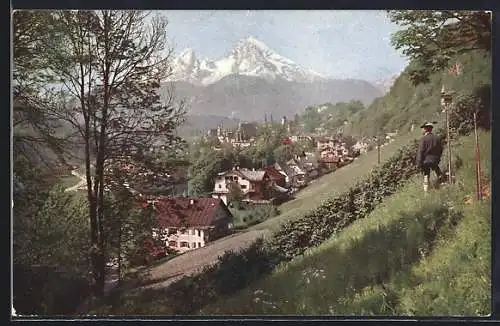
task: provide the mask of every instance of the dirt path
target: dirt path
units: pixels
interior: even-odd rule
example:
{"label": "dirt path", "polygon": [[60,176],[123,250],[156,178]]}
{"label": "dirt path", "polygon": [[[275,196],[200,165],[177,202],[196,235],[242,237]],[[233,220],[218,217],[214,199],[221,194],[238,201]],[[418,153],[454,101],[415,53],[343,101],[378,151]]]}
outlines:
{"label": "dirt path", "polygon": [[149,280],[159,282],[143,287],[146,288],[159,288],[167,286],[176,280],[186,275],[190,275],[199,271],[205,266],[215,263],[220,255],[229,250],[237,251],[240,249],[246,248],[258,238],[268,236],[270,233],[266,230],[253,230],[251,231],[243,232],[220,239],[211,243],[205,247],[187,252],[164,263],[151,269]]}

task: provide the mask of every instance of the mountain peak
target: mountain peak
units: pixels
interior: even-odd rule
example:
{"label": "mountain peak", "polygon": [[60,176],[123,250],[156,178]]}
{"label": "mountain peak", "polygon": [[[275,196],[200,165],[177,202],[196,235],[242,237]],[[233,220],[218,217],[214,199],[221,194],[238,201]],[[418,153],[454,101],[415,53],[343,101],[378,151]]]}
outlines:
{"label": "mountain peak", "polygon": [[190,48],[188,48],[184,49],[180,54],[179,57],[184,57],[188,55],[194,55],[195,53],[194,49]]}
{"label": "mountain peak", "polygon": [[284,57],[272,50],[265,44],[251,35],[238,41],[229,55],[216,61],[202,60],[197,60],[194,50],[189,48],[182,51],[180,55],[173,61],[173,73],[170,80],[183,80],[195,84],[208,85],[216,82],[229,75],[241,75],[258,77],[273,81],[277,79],[296,82],[308,83],[321,79],[325,79],[321,75],[311,70],[302,68],[291,60]]}
{"label": "mountain peak", "polygon": [[180,54],[178,58],[181,61],[192,65],[197,60],[195,52],[192,48],[185,48]]}
{"label": "mountain peak", "polygon": [[238,45],[250,45],[255,47],[261,50],[267,51],[271,49],[267,46],[267,45],[253,37],[254,36],[248,36],[248,37],[238,42]]}

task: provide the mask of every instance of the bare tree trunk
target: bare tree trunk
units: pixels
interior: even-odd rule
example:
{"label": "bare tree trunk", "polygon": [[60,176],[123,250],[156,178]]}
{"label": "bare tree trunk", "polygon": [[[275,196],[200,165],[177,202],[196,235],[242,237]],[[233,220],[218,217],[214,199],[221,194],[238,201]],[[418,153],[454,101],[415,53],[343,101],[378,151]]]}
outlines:
{"label": "bare tree trunk", "polygon": [[121,252],[122,245],[121,247],[122,239],[122,221],[120,217],[120,219],[118,233],[118,283],[120,286],[122,279],[121,275],[122,269],[122,250]]}
{"label": "bare tree trunk", "polygon": [[96,259],[96,267],[99,271],[96,281],[96,285],[98,290],[97,296],[103,296],[105,280],[105,255],[106,247],[104,231],[104,165],[106,149],[106,131],[110,96],[109,91],[110,66],[109,53],[109,39],[110,19],[108,11],[103,11],[104,53],[104,70],[103,75],[104,89],[104,94],[100,129],[96,162],[95,183],[95,193],[97,200],[97,211],[98,231],[99,237],[98,246],[99,250]]}

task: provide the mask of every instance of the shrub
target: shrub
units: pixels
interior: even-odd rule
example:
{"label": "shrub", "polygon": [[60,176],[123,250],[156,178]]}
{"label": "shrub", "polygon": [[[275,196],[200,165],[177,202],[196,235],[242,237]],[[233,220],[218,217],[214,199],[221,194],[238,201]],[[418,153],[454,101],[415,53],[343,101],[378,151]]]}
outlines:
{"label": "shrub", "polygon": [[419,170],[414,163],[415,153],[419,143],[413,142],[409,145],[401,149],[385,163],[364,180],[360,181],[343,194],[331,199],[303,218],[286,223],[279,231],[275,233],[269,244],[274,251],[278,252],[283,260],[287,261],[303,253],[306,249],[316,246],[354,221],[364,217],[373,210],[376,205],[381,202],[383,198],[392,194],[407,180]]}

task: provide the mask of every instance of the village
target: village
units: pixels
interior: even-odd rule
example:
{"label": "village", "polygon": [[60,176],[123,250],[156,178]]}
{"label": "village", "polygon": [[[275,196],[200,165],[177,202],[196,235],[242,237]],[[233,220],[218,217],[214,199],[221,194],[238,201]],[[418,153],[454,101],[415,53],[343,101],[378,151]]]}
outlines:
{"label": "village", "polygon": [[[126,182],[123,184],[137,199],[142,206],[153,205],[156,225],[153,231],[153,240],[147,244],[149,254],[140,262],[147,263],[164,256],[178,254],[204,247],[211,242],[262,221],[273,216],[267,215],[239,226],[235,214],[247,212],[261,208],[277,207],[281,204],[294,198],[294,195],[322,176],[349,164],[368,151],[378,146],[374,139],[363,138],[349,145],[342,134],[329,135],[320,129],[316,133],[294,132],[294,123],[283,117],[279,125],[287,131],[287,136],[282,139],[282,145],[293,145],[299,142],[308,142],[314,146],[288,160],[250,169],[234,165],[231,169],[219,171],[212,181],[214,186],[209,196],[194,196],[189,194],[187,185],[189,178],[187,164],[180,164],[168,173],[146,173],[129,163],[120,163],[120,171],[142,177],[143,183]],[[212,146],[212,151],[221,151],[225,145],[237,149],[250,148],[256,144],[259,125],[255,123],[241,123],[235,128],[225,128],[220,124],[218,128],[208,130],[204,140],[215,140],[216,145]],[[79,177],[82,181],[75,185],[65,191],[81,191],[86,189],[85,177],[74,170],[72,174]],[[393,140],[397,133],[387,133],[380,147]]]}

